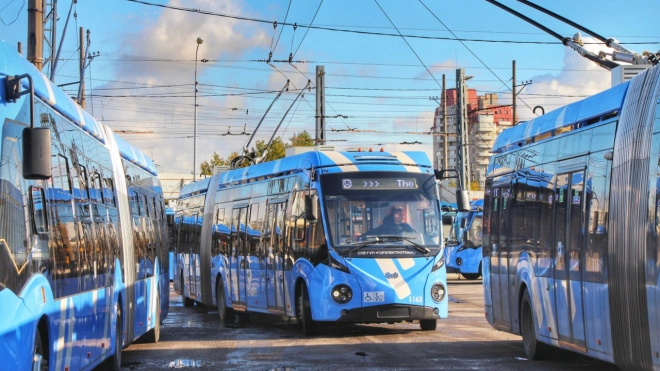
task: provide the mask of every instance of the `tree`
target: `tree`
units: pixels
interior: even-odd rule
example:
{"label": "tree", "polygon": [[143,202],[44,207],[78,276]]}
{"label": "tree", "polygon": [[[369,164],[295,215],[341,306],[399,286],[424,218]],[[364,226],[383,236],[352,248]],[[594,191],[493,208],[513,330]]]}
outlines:
{"label": "tree", "polygon": [[215,152],[214,152],[210,161],[211,162],[203,161],[200,165],[200,174],[203,176],[209,176],[213,175],[216,166],[229,166],[232,159],[238,156],[238,152],[232,152],[227,159],[222,158]]}
{"label": "tree", "polygon": [[[294,133],[290,140],[290,144],[283,142],[281,137],[274,138],[263,162],[273,161],[285,157],[286,149],[295,146],[309,147],[314,146],[314,140],[306,130],[299,134]],[[229,166],[234,158],[238,157],[239,153],[234,150],[226,159],[214,152],[210,161],[203,161],[200,165],[201,176],[209,176],[213,175],[216,166]],[[251,150],[248,156],[256,160],[262,156],[266,148],[267,142],[264,140],[259,140]],[[250,165],[249,161],[243,161],[237,166],[240,168]]]}
{"label": "tree", "polygon": [[[271,144],[264,161],[265,162],[276,160],[285,157],[286,149],[287,148],[291,147],[291,145],[287,144],[282,141],[281,137],[276,137]],[[257,158],[260,158],[262,156],[267,144],[264,140],[260,140],[256,142],[256,148]]]}
{"label": "tree", "polygon": [[310,135],[307,131],[304,131],[299,134],[295,133],[293,135],[290,139],[291,146],[294,147],[310,147],[315,145],[315,141]]}

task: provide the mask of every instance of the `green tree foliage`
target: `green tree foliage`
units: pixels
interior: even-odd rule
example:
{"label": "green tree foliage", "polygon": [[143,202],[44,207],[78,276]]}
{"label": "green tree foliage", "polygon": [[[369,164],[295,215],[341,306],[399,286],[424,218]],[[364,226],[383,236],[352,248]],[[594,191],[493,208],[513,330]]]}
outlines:
{"label": "green tree foliage", "polygon": [[294,133],[292,137],[290,139],[291,146],[296,147],[310,147],[315,145],[315,144],[314,140],[307,131],[304,131],[299,134]]}
{"label": "green tree foliage", "polygon": [[[283,142],[281,137],[276,137],[271,144],[269,149],[263,162],[273,161],[285,157],[286,149],[292,147],[307,147],[314,146],[314,140],[306,130],[299,134],[295,133],[290,139],[290,143]],[[201,176],[212,176],[216,166],[229,166],[232,160],[240,155],[234,151],[227,158],[223,158],[214,151],[211,160],[202,162],[200,166]],[[259,140],[251,150],[249,156],[255,159],[259,159],[263,154],[267,144],[266,140]],[[249,161],[244,161],[237,167],[244,167],[249,165]]]}

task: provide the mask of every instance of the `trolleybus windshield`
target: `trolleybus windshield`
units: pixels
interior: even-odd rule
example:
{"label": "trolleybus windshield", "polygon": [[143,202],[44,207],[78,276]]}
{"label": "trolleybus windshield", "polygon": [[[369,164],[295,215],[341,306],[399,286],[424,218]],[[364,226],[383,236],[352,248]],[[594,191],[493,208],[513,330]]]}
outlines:
{"label": "trolleybus windshield", "polygon": [[[326,174],[321,177],[322,192],[324,196],[325,212],[332,246],[340,250],[354,248],[358,245],[363,245],[360,250],[377,249],[400,249],[405,246],[418,245],[427,248],[440,248],[439,239],[440,235],[435,184],[435,179],[432,175],[424,174],[379,172],[363,172],[349,174]],[[400,236],[406,238],[393,238],[389,236]],[[423,254],[418,248],[416,253]]]}

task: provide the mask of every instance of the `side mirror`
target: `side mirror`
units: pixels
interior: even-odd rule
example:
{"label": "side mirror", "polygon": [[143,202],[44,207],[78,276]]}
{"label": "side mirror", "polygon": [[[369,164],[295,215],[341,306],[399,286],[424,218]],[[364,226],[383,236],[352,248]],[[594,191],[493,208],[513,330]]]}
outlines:
{"label": "side mirror", "polygon": [[468,192],[463,190],[457,190],[456,195],[457,207],[459,211],[464,212],[470,211],[470,204],[468,194]]}
{"label": "side mirror", "polygon": [[[34,88],[32,77],[28,74],[7,76],[5,80],[5,93],[7,102],[17,102],[18,98],[29,93],[30,119],[30,126],[24,129],[22,133],[23,177],[27,179],[43,180],[51,178],[51,142],[50,129],[42,127],[38,128],[34,127],[34,103],[35,99]],[[28,81],[29,90],[21,91],[21,81],[25,77]]]}
{"label": "side mirror", "polygon": [[43,180],[51,178],[51,138],[50,129],[41,127],[39,128],[28,127],[23,129],[22,138],[23,160],[23,175],[25,179],[41,179]]}
{"label": "side mirror", "polygon": [[304,195],[305,216],[305,220],[310,221],[316,221],[316,217],[318,213],[316,198],[317,197],[313,197],[310,195],[306,195],[305,197]]}

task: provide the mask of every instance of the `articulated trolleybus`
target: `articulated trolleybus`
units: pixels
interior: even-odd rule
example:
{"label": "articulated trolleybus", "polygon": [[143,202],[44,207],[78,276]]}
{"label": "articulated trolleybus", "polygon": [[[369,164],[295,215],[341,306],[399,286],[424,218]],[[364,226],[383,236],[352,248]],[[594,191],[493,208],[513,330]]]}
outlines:
{"label": "articulated trolleybus", "polygon": [[420,152],[356,152],[310,151],[282,159],[228,171],[188,185],[182,189],[175,219],[175,242],[177,258],[174,288],[183,295],[184,306],[196,302],[218,306],[219,319],[223,325],[246,318],[248,312],[270,313],[296,318],[307,335],[315,333],[322,322],[371,323],[419,320],[422,330],[435,330],[437,319],[447,317],[448,302],[435,173],[426,155]]}
{"label": "articulated trolleybus", "polygon": [[496,329],[522,334],[525,352],[530,359],[542,357],[550,344],[614,363],[625,370],[660,370],[660,155],[660,67],[651,67],[628,82],[506,130],[496,140],[487,176],[484,211],[483,279],[487,319]]}
{"label": "articulated trolleybus", "polygon": [[100,364],[119,371],[121,362],[121,349],[141,335],[152,342],[158,341],[160,321],[168,314],[168,293],[166,233],[162,193],[153,162],[83,110],[61,90],[5,43],[0,42],[0,155],[0,368],[8,370],[89,370]]}

